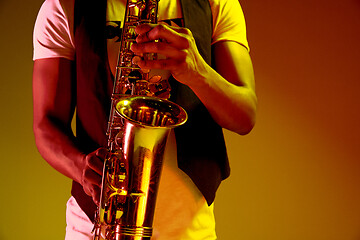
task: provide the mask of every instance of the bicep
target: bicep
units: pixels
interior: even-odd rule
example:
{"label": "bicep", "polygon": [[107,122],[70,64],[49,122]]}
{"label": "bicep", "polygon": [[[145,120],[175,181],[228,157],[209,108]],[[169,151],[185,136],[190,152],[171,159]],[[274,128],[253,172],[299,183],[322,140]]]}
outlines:
{"label": "bicep", "polygon": [[62,58],[48,58],[46,59],[41,59],[35,60],[33,70],[33,100],[34,122],[34,127],[39,127],[43,121],[50,120],[63,127],[68,127],[70,126],[75,106],[74,95],[75,87],[73,79],[72,61]]}
{"label": "bicep", "polygon": [[215,43],[212,47],[212,52],[213,66],[216,71],[223,77],[228,81],[235,85],[245,87],[250,90],[255,91],[255,85],[253,67],[251,59],[248,51],[245,47],[238,43],[233,41],[222,41]]}

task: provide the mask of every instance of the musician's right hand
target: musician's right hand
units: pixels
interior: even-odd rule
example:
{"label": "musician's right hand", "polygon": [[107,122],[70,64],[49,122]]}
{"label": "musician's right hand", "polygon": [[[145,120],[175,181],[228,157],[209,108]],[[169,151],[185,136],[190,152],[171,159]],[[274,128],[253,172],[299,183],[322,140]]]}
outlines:
{"label": "musician's right hand", "polygon": [[104,161],[108,153],[108,151],[104,148],[100,148],[85,156],[84,163],[85,161],[85,166],[83,170],[82,179],[81,183],[86,194],[92,197],[93,200],[96,205],[99,205],[100,200],[102,177]]}

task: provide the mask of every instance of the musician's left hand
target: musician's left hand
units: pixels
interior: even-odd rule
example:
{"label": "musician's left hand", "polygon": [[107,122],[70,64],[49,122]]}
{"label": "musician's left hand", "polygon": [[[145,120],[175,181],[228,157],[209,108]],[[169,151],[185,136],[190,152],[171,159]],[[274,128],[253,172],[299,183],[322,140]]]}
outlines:
{"label": "musician's left hand", "polygon": [[[209,66],[202,57],[197,48],[195,40],[190,30],[186,28],[175,27],[162,24],[143,24],[136,27],[135,31],[138,35],[136,42],[132,44],[131,49],[138,57],[134,57],[133,62],[137,64],[143,69],[160,69],[169,70],[173,77],[178,81],[188,86],[196,95],[209,111],[215,121],[222,127],[240,134],[246,134],[252,129],[255,122],[257,98],[256,99],[253,69],[251,59],[247,48],[237,42],[231,41],[221,41],[215,42],[212,46],[212,55],[213,65]],[[157,60],[147,60],[140,57],[145,53],[157,53],[165,57]]]}
{"label": "musician's left hand", "polygon": [[193,35],[189,29],[170,26],[163,24],[142,24],[136,28],[136,33],[139,34],[135,43],[131,46],[131,50],[136,54],[141,55],[145,53],[157,53],[163,55],[166,59],[161,59],[148,61],[138,58],[136,63],[143,69],[160,69],[169,70],[175,79],[191,87],[192,84],[196,83],[195,79],[201,79],[201,76],[205,76],[207,69],[211,67],[206,63],[199,53]]}

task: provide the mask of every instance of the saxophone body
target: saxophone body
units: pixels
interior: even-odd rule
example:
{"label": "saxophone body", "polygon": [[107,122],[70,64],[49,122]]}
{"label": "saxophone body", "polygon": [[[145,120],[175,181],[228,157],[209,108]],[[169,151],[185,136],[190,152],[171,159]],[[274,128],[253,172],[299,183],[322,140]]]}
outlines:
{"label": "saxophone body", "polygon": [[[150,240],[152,233],[152,226],[154,215],[157,191],[162,168],[162,163],[166,142],[171,129],[185,123],[187,119],[187,114],[180,106],[165,99],[170,96],[170,88],[166,79],[154,83],[149,81],[149,71],[143,71],[132,61],[135,56],[130,48],[136,37],[135,28],[142,23],[157,23],[158,0],[127,0],[126,9],[114,82],[107,133],[107,148],[109,153],[104,162],[100,203],[95,215],[94,234],[94,240],[104,239],[109,240]],[[157,59],[156,54],[147,54],[141,57],[151,59]]]}

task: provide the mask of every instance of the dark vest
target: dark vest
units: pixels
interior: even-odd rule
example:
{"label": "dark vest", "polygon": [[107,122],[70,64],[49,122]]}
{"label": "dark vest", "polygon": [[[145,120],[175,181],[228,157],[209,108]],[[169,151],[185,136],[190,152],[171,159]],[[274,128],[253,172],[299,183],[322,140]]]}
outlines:
{"label": "dark vest", "polygon": [[[106,132],[110,102],[110,97],[113,85],[113,79],[108,62],[105,30],[106,18],[106,0],[75,0],[75,20],[74,24],[76,57],[77,94],[77,117],[76,135],[80,150],[89,153],[101,146],[106,146]],[[216,191],[221,181],[229,176],[230,171],[222,129],[218,124],[216,124],[205,107],[189,87],[178,82],[173,79],[169,79],[172,89],[170,100],[177,103],[185,109],[189,116],[187,123],[175,129],[175,134],[177,145],[177,151],[178,167],[189,176],[204,196],[209,205],[214,201]],[[195,39],[200,53],[209,65],[211,63],[211,51],[212,17],[210,6],[208,0],[181,0],[185,26],[191,30]],[[91,198],[85,194],[79,183],[73,181],[72,194],[89,218],[93,220],[96,207]]]}

